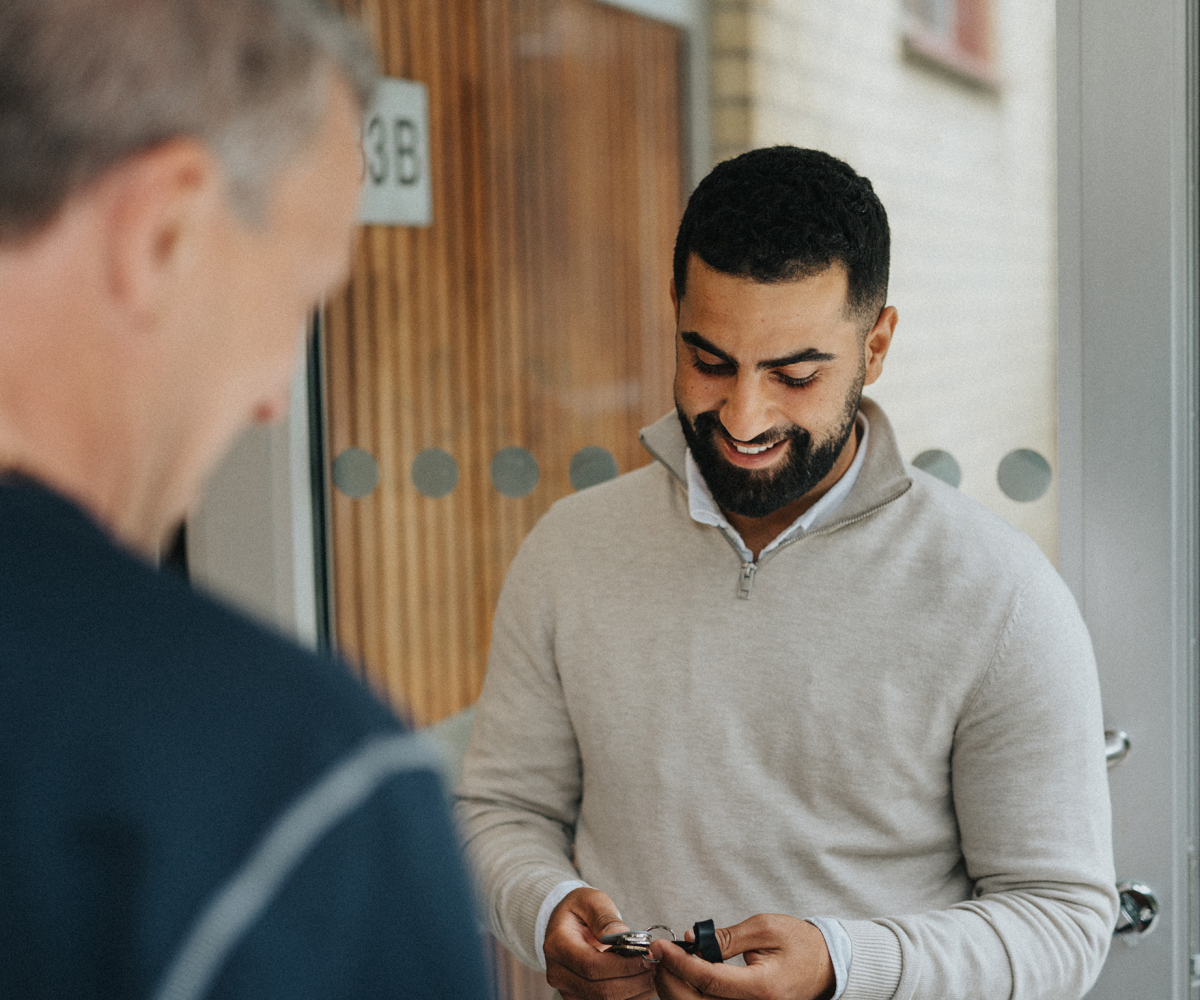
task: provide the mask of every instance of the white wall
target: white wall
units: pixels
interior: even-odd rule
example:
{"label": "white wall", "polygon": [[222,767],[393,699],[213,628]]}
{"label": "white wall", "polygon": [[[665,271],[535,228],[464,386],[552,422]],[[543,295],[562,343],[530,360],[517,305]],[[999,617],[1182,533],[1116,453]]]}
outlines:
{"label": "white wall", "polygon": [[1057,555],[1057,475],[1045,497],[1019,504],[1001,493],[995,475],[1001,458],[1015,448],[1034,448],[1056,469],[1055,55],[1054,6],[1038,0],[995,0],[993,28],[1000,88],[991,94],[909,61],[902,53],[902,0],[716,0],[712,8],[714,143],[718,160],[759,145],[786,143],[819,148],[842,158],[871,179],[889,214],[894,241],[890,301],[899,309],[900,325],[882,379],[869,392],[890,414],[907,460],[932,447],[953,453],[963,471],[961,489],[1030,534],[1053,560]]}

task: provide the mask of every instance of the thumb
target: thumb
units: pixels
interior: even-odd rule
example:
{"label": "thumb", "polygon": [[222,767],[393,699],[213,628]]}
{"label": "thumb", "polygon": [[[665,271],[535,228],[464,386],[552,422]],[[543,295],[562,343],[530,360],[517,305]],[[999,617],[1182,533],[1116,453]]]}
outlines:
{"label": "thumb", "polygon": [[608,934],[628,932],[629,928],[623,921],[613,901],[605,894],[596,890],[593,894],[589,894],[586,904],[585,918],[589,929],[597,939]]}
{"label": "thumb", "polygon": [[759,950],[767,950],[778,946],[779,942],[771,932],[770,924],[760,914],[734,925],[715,929],[716,940],[720,946],[723,958],[728,959],[737,955]]}

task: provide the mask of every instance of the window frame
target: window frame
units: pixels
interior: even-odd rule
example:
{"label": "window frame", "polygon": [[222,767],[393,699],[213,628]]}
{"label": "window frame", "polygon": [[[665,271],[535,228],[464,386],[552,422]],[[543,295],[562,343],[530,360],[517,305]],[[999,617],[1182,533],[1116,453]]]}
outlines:
{"label": "window frame", "polygon": [[[1001,81],[995,66],[992,8],[991,0],[913,0],[906,0],[904,7],[904,22],[901,36],[904,56],[911,61],[943,72],[975,88],[995,92],[1000,89]],[[923,17],[919,7],[928,7],[930,3],[943,5],[945,16],[941,18]],[[963,36],[974,35],[974,45]]]}

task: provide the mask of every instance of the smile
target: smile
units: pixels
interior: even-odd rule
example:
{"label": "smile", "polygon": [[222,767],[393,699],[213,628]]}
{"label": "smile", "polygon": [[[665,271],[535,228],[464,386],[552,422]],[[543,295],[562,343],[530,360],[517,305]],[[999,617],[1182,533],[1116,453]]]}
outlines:
{"label": "smile", "polygon": [[719,435],[720,451],[726,461],[733,466],[745,469],[760,469],[773,466],[780,461],[786,450],[788,439],[783,438],[767,444],[746,444],[731,439],[723,435]]}
{"label": "smile", "polygon": [[769,450],[784,442],[778,441],[771,444],[758,446],[744,445],[733,442],[729,443],[739,452],[746,455],[756,455]]}

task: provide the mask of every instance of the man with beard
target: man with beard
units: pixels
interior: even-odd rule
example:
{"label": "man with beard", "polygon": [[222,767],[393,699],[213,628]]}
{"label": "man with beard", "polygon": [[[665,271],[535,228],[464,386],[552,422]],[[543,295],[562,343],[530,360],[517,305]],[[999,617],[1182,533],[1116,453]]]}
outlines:
{"label": "man with beard", "polygon": [[[1031,540],[952,488],[903,463],[884,412],[860,393],[879,378],[898,318],[886,301],[889,253],[887,216],[867,180],[825,153],[777,146],[718,165],[691,197],[676,240],[672,294],[677,318],[676,411],[641,433],[652,464],[557,503],[533,531],[514,560],[497,609],[489,669],[459,792],[459,815],[497,935],[568,998],[764,998],[1079,998],[1091,987],[1106,952],[1116,911],[1100,701],[1090,642],[1071,594]],[[724,964],[712,964],[665,941],[654,942],[649,959],[606,952],[603,936],[662,923],[679,930],[714,917]]]}

